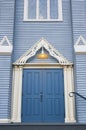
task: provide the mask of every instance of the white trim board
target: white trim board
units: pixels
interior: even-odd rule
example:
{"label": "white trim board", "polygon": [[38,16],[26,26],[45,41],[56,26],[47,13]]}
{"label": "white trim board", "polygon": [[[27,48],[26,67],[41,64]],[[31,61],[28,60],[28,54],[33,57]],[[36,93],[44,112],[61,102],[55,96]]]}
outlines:
{"label": "white trim board", "polygon": [[10,123],[10,119],[0,119],[0,123]]}

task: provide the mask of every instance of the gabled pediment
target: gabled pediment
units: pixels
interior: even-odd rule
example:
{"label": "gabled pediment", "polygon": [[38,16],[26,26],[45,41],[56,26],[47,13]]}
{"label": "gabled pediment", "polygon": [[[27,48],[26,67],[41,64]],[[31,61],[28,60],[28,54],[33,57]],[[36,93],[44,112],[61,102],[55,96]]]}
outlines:
{"label": "gabled pediment", "polygon": [[4,36],[0,43],[0,46],[11,46],[11,44],[7,37],[8,36]]}
{"label": "gabled pediment", "polygon": [[63,55],[59,53],[59,51],[54,48],[48,41],[43,38],[42,39],[38,41],[38,42],[33,45],[35,46],[33,46],[23,55],[13,64],[19,65],[23,65],[27,63],[27,60],[36,55],[39,50],[43,47],[49,54],[51,56],[57,60],[57,63],[61,64],[65,64],[63,65],[67,64],[71,64]]}
{"label": "gabled pediment", "polygon": [[77,40],[74,46],[75,52],[78,53],[86,53],[86,41],[81,35]]}
{"label": "gabled pediment", "polygon": [[86,45],[86,41],[81,35],[77,40],[75,44],[76,45]]}
{"label": "gabled pediment", "polygon": [[6,54],[4,53],[9,54],[13,53],[12,52],[12,48],[13,49],[12,45],[7,37],[8,36],[4,36],[0,43],[0,54]]}

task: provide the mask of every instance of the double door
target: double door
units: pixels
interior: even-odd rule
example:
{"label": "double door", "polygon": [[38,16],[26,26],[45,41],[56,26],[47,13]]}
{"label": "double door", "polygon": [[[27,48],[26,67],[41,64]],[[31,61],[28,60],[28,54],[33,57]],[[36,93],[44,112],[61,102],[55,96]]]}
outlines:
{"label": "double door", "polygon": [[34,123],[39,122],[39,123],[46,122],[50,122],[54,123],[59,122],[64,122],[64,87],[63,74],[63,70],[61,69],[24,69],[23,75],[24,73],[23,79],[22,98],[22,122],[30,122]]}

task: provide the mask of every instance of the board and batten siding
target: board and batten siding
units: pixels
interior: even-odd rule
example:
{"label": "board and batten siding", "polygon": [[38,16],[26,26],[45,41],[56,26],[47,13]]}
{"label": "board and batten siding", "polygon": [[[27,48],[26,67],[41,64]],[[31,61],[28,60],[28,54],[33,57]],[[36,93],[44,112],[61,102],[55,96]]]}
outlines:
{"label": "board and batten siding", "polygon": [[[10,108],[11,104],[11,85],[12,87],[11,83],[12,77],[11,73],[12,67],[11,55],[3,54],[0,53],[0,123],[2,119],[2,121],[5,119],[10,119],[11,107]],[[14,8],[15,0],[0,0],[0,41],[2,40],[4,36],[8,36],[7,37],[12,45],[13,41],[13,37],[14,21]]]}
{"label": "board and batten siding", "polygon": [[[71,0],[72,16],[72,20],[73,32],[73,36],[74,44],[75,44],[77,40],[80,36],[80,35],[84,37],[86,40],[86,0]],[[74,61],[75,61],[74,64],[75,67],[76,65],[74,72],[75,77],[75,81],[76,89],[75,87],[76,92],[78,92],[82,95],[86,97],[86,55],[79,55],[75,53],[74,56],[75,57],[76,57]],[[81,98],[76,96],[76,110],[77,122],[82,123],[86,123],[86,102],[83,98],[82,100]]]}
{"label": "board and batten siding", "polygon": [[[76,90],[77,92],[85,97],[86,97],[86,54],[81,54],[83,55],[76,55],[76,85],[77,83],[76,87],[77,85]],[[83,99],[79,97],[76,97],[77,112],[77,121],[80,123],[86,123],[86,100]]]}
{"label": "board and batten siding", "polygon": [[14,33],[15,31],[14,38],[14,49],[13,60],[14,62],[23,54],[38,41],[42,38],[46,39],[49,43],[53,46],[62,54],[70,61],[73,62],[73,54],[72,35],[71,18],[70,0],[62,0],[63,16],[63,21],[55,22],[57,21],[49,22],[41,22],[43,21],[37,22],[30,22],[24,21],[24,0],[16,0],[15,17],[15,28]]}

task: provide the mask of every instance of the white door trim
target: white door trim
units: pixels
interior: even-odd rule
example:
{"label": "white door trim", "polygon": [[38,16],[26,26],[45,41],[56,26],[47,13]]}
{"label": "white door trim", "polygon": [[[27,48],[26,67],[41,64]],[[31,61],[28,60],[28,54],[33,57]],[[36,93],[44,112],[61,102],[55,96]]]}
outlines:
{"label": "white door trim", "polygon": [[13,71],[13,83],[12,98],[12,107],[11,111],[12,109],[11,115],[12,119],[11,117],[11,122],[21,122],[21,108],[22,104],[21,106],[22,100],[22,83],[23,69],[26,68],[63,68],[64,72],[64,89],[65,105],[65,123],[72,123],[76,122],[75,115],[75,101],[74,97],[70,98],[72,97],[69,97],[69,93],[72,91],[74,91],[73,70],[73,66],[71,65],[63,65],[65,66],[56,64],[55,65],[49,64],[50,65],[46,64],[45,65],[43,64],[44,65],[41,64],[37,66],[37,64],[35,65],[36,64],[31,65],[33,64],[29,65],[31,64],[27,65],[22,65],[24,66],[19,65],[14,66]]}

